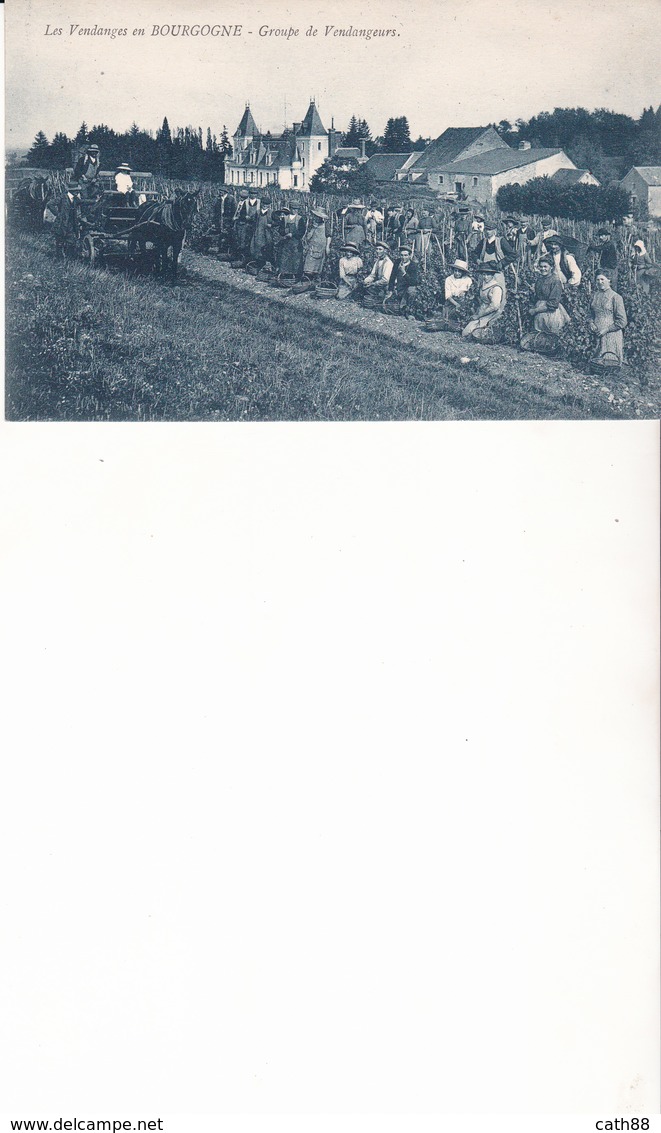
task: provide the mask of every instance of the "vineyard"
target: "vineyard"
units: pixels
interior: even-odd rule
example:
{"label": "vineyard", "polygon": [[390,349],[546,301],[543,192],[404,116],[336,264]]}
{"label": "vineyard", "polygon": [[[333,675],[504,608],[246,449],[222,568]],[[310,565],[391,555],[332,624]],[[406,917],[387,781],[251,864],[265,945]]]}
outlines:
{"label": "vineyard", "polygon": [[[432,232],[424,254],[413,323],[362,309],[357,304],[317,303],[305,296],[286,299],[206,253],[219,186],[154,179],[153,188],[168,198],[178,190],[199,190],[199,206],[182,259],[182,286],[174,289],[135,269],[91,271],[82,264],[56,262],[48,235],[11,234],[9,241],[7,415],[16,419],[278,419],[282,420],[485,419],[550,417],[657,416],[661,413],[658,290],[643,291],[630,267],[632,246],[639,233],[622,225],[615,232],[621,266],[618,288],[626,305],[625,368],[605,385],[587,375],[596,343],[588,328],[595,264],[587,250],[582,260],[583,284],[565,300],[572,322],[563,334],[562,355],[556,361],[518,352],[521,331],[530,327],[528,311],[536,273],[521,266],[498,328],[497,345],[466,345],[450,334],[421,335],[420,326],[438,310],[449,265],[456,254],[454,206],[422,191],[406,200]],[[268,192],[274,208],[284,205],[305,216],[316,206],[328,212],[332,241],[323,276],[334,280],[343,239],[341,212],[350,197],[304,194],[272,188]],[[558,218],[554,226],[586,249],[596,239],[596,223]],[[650,224],[642,234],[652,261],[661,263],[661,233]],[[368,243],[361,252],[365,273],[373,266],[374,250]],[[380,381],[368,375],[377,361]],[[376,199],[381,207],[393,203],[389,196]]]}

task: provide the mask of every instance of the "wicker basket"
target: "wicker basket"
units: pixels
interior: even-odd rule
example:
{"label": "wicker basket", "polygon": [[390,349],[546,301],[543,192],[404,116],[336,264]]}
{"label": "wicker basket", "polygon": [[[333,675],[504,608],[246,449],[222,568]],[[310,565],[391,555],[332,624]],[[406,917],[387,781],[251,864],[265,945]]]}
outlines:
{"label": "wicker basket", "polygon": [[612,372],[621,368],[621,363],[616,354],[611,352],[607,352],[598,358],[591,360],[590,365],[591,372],[596,373]]}
{"label": "wicker basket", "polygon": [[313,282],[309,280],[303,280],[294,284],[291,289],[293,294],[298,295],[311,291],[315,286]]}
{"label": "wicker basket", "polygon": [[290,290],[297,282],[296,276],[288,274],[282,273],[277,276],[277,286],[284,290]]}
{"label": "wicker basket", "polygon": [[314,291],[314,297],[323,300],[332,299],[337,297],[339,288],[337,286],[330,284],[316,284]]}
{"label": "wicker basket", "polygon": [[258,271],[256,275],[256,279],[261,282],[272,282],[274,278],[274,273],[270,269],[263,268]]}

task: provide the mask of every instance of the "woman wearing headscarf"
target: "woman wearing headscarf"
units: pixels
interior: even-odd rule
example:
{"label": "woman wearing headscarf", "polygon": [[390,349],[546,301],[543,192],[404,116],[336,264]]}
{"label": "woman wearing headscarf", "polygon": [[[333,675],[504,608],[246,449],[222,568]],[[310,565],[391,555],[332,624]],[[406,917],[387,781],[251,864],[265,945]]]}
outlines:
{"label": "woman wearing headscarf", "polygon": [[558,336],[571,320],[561,301],[563,292],[562,284],[555,271],[552,257],[543,257],[538,264],[539,276],[535,283],[534,304],[530,309],[530,313],[533,317],[534,330],[523,336],[520,346],[524,350],[530,349],[536,334],[542,333],[551,336]]}
{"label": "woman wearing headscarf", "polygon": [[644,240],[640,239],[634,242],[631,252],[631,265],[634,277],[634,281],[639,284],[648,295],[650,291],[650,284],[656,270],[656,266],[651,259],[647,251]]}
{"label": "woman wearing headscarf", "polygon": [[627,325],[627,317],[622,297],[612,290],[610,276],[606,270],[599,268],[595,281],[595,289],[591,302],[592,320],[589,327],[599,338],[599,347],[596,360],[608,358],[621,364],[623,360],[623,331]]}
{"label": "woman wearing headscarf", "polygon": [[477,311],[474,319],[470,321],[462,331],[462,337],[478,340],[487,338],[493,325],[503,314],[507,299],[507,291],[504,275],[498,264],[494,262],[484,262],[476,266],[475,270],[481,277]]}

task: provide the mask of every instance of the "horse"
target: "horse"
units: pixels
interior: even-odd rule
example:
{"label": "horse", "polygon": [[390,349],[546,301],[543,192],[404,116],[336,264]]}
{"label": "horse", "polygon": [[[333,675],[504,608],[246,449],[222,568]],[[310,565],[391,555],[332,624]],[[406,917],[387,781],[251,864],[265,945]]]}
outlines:
{"label": "horse", "polygon": [[30,178],[26,178],[21,181],[12,195],[8,212],[11,220],[22,228],[31,229],[37,229],[41,226],[45,204],[50,195],[50,178],[46,175],[37,175]]}
{"label": "horse", "polygon": [[129,252],[137,244],[144,253],[148,241],[155,247],[158,256],[159,270],[165,273],[169,256],[169,250],[172,249],[172,280],[176,283],[178,262],[186,231],[190,226],[198,207],[199,190],[192,192],[178,193],[175,197],[161,202],[147,202],[139,208],[135,223],[130,229],[115,234],[129,237]]}

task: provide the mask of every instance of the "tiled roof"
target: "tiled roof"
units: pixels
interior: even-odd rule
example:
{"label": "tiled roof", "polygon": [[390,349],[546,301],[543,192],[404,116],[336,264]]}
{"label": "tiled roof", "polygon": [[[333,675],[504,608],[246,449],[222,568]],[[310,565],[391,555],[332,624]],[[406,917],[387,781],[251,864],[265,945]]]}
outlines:
{"label": "tiled roof", "polygon": [[461,128],[448,128],[434,141],[426,148],[416,164],[417,171],[436,169],[442,165],[446,165],[459,157],[464,150],[480,138],[490,127]]}
{"label": "tiled roof", "polygon": [[263,136],[257,139],[231,159],[227,164],[238,165],[248,168],[262,169],[266,168],[275,169],[281,167],[290,167],[295,160],[299,159],[296,136],[290,133],[280,136]]}
{"label": "tiled roof", "polygon": [[394,154],[390,153],[381,153],[372,155],[366,164],[366,168],[372,172],[377,181],[390,181],[394,179],[395,174],[404,164],[411,155],[407,153]]}
{"label": "tiled roof", "polygon": [[494,175],[533,163],[563,153],[560,148],[541,148],[522,151],[506,148],[492,150],[465,160],[460,160],[438,167],[444,172],[473,174]]}
{"label": "tiled roof", "polygon": [[587,169],[570,169],[564,168],[556,171],[553,175],[553,180],[564,185],[572,185],[577,184],[582,176],[591,172]]}
{"label": "tiled roof", "polygon": [[661,186],[661,166],[634,166],[633,168],[643,179],[648,185],[654,187]]}

